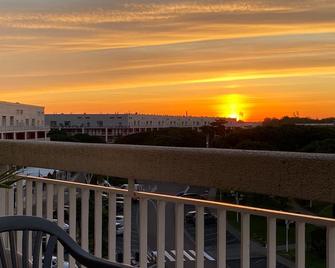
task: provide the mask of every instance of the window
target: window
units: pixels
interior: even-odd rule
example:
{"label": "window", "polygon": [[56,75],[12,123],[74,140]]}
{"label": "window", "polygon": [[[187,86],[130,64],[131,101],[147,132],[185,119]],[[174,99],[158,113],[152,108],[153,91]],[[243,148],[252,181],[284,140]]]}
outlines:
{"label": "window", "polygon": [[10,116],[10,126],[14,126],[14,116]]}
{"label": "window", "polygon": [[2,116],[2,126],[6,126],[6,116]]}
{"label": "window", "polygon": [[103,127],[103,121],[97,121],[97,126],[99,127]]}
{"label": "window", "polygon": [[32,126],[35,126],[35,119],[32,119]]}
{"label": "window", "polygon": [[28,126],[29,126],[29,119],[26,119],[25,121],[25,125]]}
{"label": "window", "polygon": [[71,122],[69,121],[64,121],[64,126],[66,127],[70,127],[71,126]]}
{"label": "window", "polygon": [[57,125],[57,121],[50,121],[50,126],[52,127],[56,127]]}

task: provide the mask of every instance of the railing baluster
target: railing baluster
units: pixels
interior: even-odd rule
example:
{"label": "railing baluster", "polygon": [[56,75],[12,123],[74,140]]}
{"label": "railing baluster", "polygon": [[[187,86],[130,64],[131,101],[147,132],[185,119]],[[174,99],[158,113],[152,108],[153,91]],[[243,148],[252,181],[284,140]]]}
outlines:
{"label": "railing baluster", "polygon": [[130,265],[131,259],[131,206],[132,200],[130,196],[126,195],[124,198],[124,223],[123,248],[123,260],[124,264]]}
{"label": "railing baluster", "polygon": [[[7,202],[7,189],[3,188],[0,188],[0,216],[7,216],[6,206]],[[2,239],[3,245],[6,248],[8,244],[8,235],[5,233],[1,233],[0,235],[0,239]]]}
{"label": "railing baluster", "polygon": [[334,268],[335,266],[335,253],[334,255],[335,249],[335,226],[328,226],[327,229],[327,268]]}
{"label": "railing baluster", "polygon": [[184,247],[184,204],[180,203],[176,203],[175,206],[175,228],[176,234],[175,232],[176,252],[176,268],[182,268],[184,263],[184,253],[183,255]]}
{"label": "railing baluster", "polygon": [[[7,211],[8,216],[13,216],[14,214],[14,190],[15,189],[11,188],[7,190],[8,199],[8,203],[6,204],[8,204]],[[9,246],[10,240],[9,242],[9,238],[7,235],[6,242],[6,246],[9,247]]]}
{"label": "railing baluster", "polygon": [[16,215],[23,215],[23,180],[21,180],[16,183],[17,190],[16,195],[17,204],[16,205]]}
{"label": "railing baluster", "polygon": [[88,225],[89,227],[89,197],[90,193],[89,190],[85,189],[82,189],[81,196],[81,246],[84,250],[89,251],[88,244],[89,239],[88,234],[89,230]]}
{"label": "railing baluster", "polygon": [[[57,185],[57,220],[58,226],[64,229],[64,186],[62,185]],[[64,249],[62,245],[58,241],[57,246],[57,264],[58,268],[62,268],[64,265]]]}
{"label": "railing baluster", "polygon": [[267,267],[270,268],[276,268],[276,218],[270,217],[268,217],[267,222]]}
{"label": "railing baluster", "polygon": [[145,268],[147,267],[148,257],[148,252],[147,247],[148,247],[147,243],[148,237],[148,200],[144,198],[140,199],[140,266],[141,268]]}
{"label": "railing baluster", "polygon": [[47,184],[47,214],[47,219],[51,220],[53,219],[53,215],[54,199],[54,185],[52,184]]}
{"label": "railing baluster", "polygon": [[199,268],[203,268],[204,266],[204,219],[204,207],[196,207],[196,267]]}
{"label": "railing baluster", "polygon": [[8,215],[10,216],[14,215],[14,190],[15,189],[11,188],[9,189],[8,190]]}
{"label": "railing baluster", "polygon": [[108,233],[109,238],[108,241],[108,257],[110,261],[115,262],[116,248],[116,199],[116,194],[112,193],[109,193],[109,198],[108,209],[109,213],[108,216],[109,220]]}
{"label": "railing baluster", "polygon": [[304,268],[305,266],[305,223],[301,222],[296,222],[296,253],[295,251],[296,257],[296,267],[299,268]]}
{"label": "railing baluster", "polygon": [[[46,216],[48,220],[53,220],[53,216],[54,200],[54,185],[52,184],[48,184],[47,182],[46,187]],[[47,237],[48,242],[50,237],[48,234]]]}
{"label": "railing baluster", "polygon": [[[16,214],[19,215],[23,215],[23,180],[21,180],[17,182],[16,187],[17,185],[16,202],[17,202],[16,207]],[[22,233],[23,232],[19,231],[17,233],[17,251],[20,253],[22,253]]]}
{"label": "railing baluster", "polygon": [[226,232],[227,228],[226,217],[226,210],[222,209],[218,209],[217,226],[217,233],[218,231],[217,238],[217,267],[220,268],[226,268]]}
{"label": "railing baluster", "polygon": [[0,216],[6,216],[6,189],[2,188],[0,188]]}
{"label": "railing baluster", "polygon": [[[30,180],[26,181],[26,215],[28,216],[32,216],[32,206],[33,198],[32,191],[33,185],[32,181],[28,181]],[[32,255],[32,245],[30,242],[28,245],[28,258],[31,259]],[[32,234],[33,233],[29,232],[29,241],[32,241]]]}
{"label": "railing baluster", "polygon": [[43,206],[43,183],[39,182],[36,182],[36,216],[41,217],[43,216],[43,210],[42,212]]}
{"label": "railing baluster", "polygon": [[245,213],[241,213],[241,268],[249,268],[250,266],[250,214]]}
{"label": "railing baluster", "polygon": [[[36,182],[36,216],[41,217],[43,217],[43,183],[39,182]],[[39,258],[39,267],[42,267],[42,260],[43,259]],[[42,256],[42,246],[40,249],[40,256]]]}
{"label": "railing baluster", "polygon": [[[76,241],[76,218],[77,210],[76,199],[76,195],[77,189],[75,188],[69,188],[69,226],[70,228],[69,233],[72,238]],[[75,262],[74,258],[70,256],[69,261],[70,268],[74,268],[75,266]]]}
{"label": "railing baluster", "polygon": [[94,212],[94,255],[100,258],[102,253],[102,196],[100,191],[95,191],[94,194],[95,201],[94,206],[95,207]]}
{"label": "railing baluster", "polygon": [[32,181],[28,181],[30,180],[26,181],[26,215],[31,216],[32,216],[32,196],[33,198],[32,193]]}
{"label": "railing baluster", "polygon": [[157,204],[157,268],[164,268],[165,266],[165,209],[166,205],[165,201],[158,201]]}

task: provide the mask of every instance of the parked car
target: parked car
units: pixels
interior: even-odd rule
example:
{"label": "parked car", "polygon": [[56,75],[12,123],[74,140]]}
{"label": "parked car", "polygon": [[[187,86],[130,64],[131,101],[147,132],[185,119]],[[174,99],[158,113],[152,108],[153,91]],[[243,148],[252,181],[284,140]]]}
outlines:
{"label": "parked car", "polygon": [[[215,224],[217,220],[216,216],[208,212],[204,212],[204,223],[207,224]],[[191,224],[195,224],[196,220],[196,216],[197,212],[195,211],[190,211],[186,214],[185,218],[186,222]]]}
{"label": "parked car", "polygon": [[124,216],[122,215],[117,215],[116,218],[116,223],[119,223],[123,225],[124,223]]}
{"label": "parked car", "polygon": [[204,198],[203,196],[197,193],[190,193],[180,192],[182,193],[178,193],[177,196],[183,197],[186,198],[201,199],[203,200]]}
{"label": "parked car", "polygon": [[[65,223],[64,223],[63,226],[63,230],[67,232],[69,232],[69,227],[70,229],[69,224]],[[57,219],[52,219],[51,221],[57,224]]]}
{"label": "parked car", "polygon": [[[139,191],[143,190],[143,186],[140,184],[134,184],[134,189],[135,191]],[[128,184],[122,184],[120,188],[124,189],[128,189]]]}
{"label": "parked car", "polygon": [[118,235],[122,235],[124,231],[124,225],[120,223],[116,223],[116,234]]}
{"label": "parked car", "polygon": [[[51,265],[51,267],[49,268],[57,268],[58,266],[57,262],[57,258],[56,256],[52,256]],[[69,262],[65,261],[63,263],[63,268],[68,268],[70,267]],[[44,261],[44,256],[42,259],[42,264]],[[76,268],[79,266],[75,265]]]}

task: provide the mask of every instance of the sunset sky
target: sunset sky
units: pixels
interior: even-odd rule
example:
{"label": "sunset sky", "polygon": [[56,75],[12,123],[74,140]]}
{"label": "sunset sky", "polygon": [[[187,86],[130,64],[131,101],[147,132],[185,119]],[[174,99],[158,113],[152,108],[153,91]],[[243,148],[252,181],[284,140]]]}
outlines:
{"label": "sunset sky", "polygon": [[129,112],[172,114],[214,115],[238,117],[244,120],[261,120],[265,117],[279,117],[299,112],[300,116],[320,117],[335,116],[335,0],[247,0],[205,1],[157,0],[153,1],[71,0],[0,0],[0,100],[22,102],[46,106],[46,113],[74,112],[100,113]]}

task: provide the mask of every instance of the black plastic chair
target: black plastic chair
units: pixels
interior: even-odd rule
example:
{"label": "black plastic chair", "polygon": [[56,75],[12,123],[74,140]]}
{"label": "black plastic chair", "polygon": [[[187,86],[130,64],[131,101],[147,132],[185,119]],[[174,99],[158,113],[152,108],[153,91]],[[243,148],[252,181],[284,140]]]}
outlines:
{"label": "black plastic chair", "polygon": [[[132,266],[122,265],[124,264],[113,263],[103,259],[100,259],[90,254],[82,249],[65,231],[54,223],[42,218],[29,216],[8,216],[4,217],[0,217],[0,233],[9,233],[9,245],[11,265],[13,267],[18,267],[18,257],[16,245],[16,231],[23,231],[22,240],[22,255],[21,259],[22,267],[26,268],[30,266],[34,268],[38,268],[42,256],[40,256],[43,235],[50,235],[45,248],[43,262],[43,268],[50,268],[54,251],[58,241],[62,244],[65,250],[75,259],[77,263],[90,268],[92,267],[97,268],[128,268]],[[0,240],[0,256],[2,267],[8,267],[6,253],[2,238]],[[32,260],[32,265],[29,260],[28,254],[29,232],[32,232],[33,241],[32,250],[33,259]]]}

